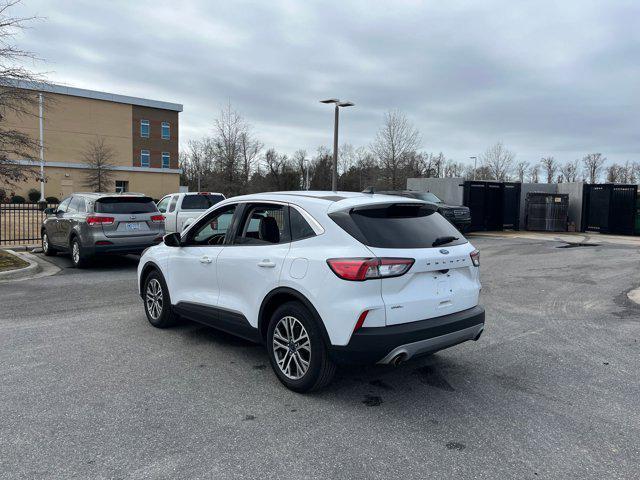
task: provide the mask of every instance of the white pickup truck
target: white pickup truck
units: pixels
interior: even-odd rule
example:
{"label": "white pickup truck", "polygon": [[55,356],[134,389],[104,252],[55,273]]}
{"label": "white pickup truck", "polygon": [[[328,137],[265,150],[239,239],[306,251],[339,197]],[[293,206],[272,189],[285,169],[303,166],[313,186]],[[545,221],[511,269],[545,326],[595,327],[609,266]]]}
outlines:
{"label": "white pickup truck", "polygon": [[176,193],[167,195],[160,200],[157,205],[158,209],[165,218],[165,229],[166,233],[180,232],[190,223],[215,204],[225,199],[224,195],[220,193],[210,192],[191,192],[187,193]]}

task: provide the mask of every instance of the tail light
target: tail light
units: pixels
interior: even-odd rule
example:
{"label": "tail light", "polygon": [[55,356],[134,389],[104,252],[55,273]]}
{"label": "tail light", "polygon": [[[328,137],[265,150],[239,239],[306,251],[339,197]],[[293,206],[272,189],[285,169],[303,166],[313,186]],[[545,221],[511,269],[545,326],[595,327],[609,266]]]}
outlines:
{"label": "tail light", "polygon": [[477,250],[475,250],[470,253],[471,260],[472,262],[475,267],[479,267],[480,265],[480,252]]}
{"label": "tail light", "polygon": [[332,271],[341,279],[353,281],[362,281],[370,279],[397,277],[406,273],[411,267],[416,260],[408,258],[337,258],[335,259],[328,259],[327,262]]}
{"label": "tail light", "polygon": [[88,216],[86,220],[87,224],[91,226],[110,225],[114,223],[115,219],[114,217],[100,216]]}
{"label": "tail light", "polygon": [[165,217],[162,215],[152,215],[151,217],[151,221],[155,223],[162,223],[165,221]]}

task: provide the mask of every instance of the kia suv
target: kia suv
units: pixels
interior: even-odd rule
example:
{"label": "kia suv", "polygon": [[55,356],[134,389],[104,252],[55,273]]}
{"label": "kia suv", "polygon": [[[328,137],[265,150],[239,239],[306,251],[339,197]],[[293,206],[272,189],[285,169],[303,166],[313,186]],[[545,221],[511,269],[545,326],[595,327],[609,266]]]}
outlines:
{"label": "kia suv", "polygon": [[152,198],[140,194],[86,193],[76,193],[64,199],[56,208],[45,209],[46,216],[41,227],[42,246],[44,254],[50,256],[60,252],[68,252],[75,267],[85,267],[93,256],[105,254],[119,254],[140,253],[146,248],[161,242],[165,233],[164,218],[158,210]]}
{"label": "kia suv", "polygon": [[484,327],[484,310],[479,304],[479,252],[438,212],[433,204],[409,198],[348,192],[302,192],[254,194],[227,199],[210,208],[183,232],[166,235],[163,243],[145,250],[138,267],[138,286],[148,321],[155,327],[166,328],[181,318],[199,322],[265,345],[275,374],[284,385],[298,393],[320,388],[331,380],[337,363],[398,363],[480,337]]}

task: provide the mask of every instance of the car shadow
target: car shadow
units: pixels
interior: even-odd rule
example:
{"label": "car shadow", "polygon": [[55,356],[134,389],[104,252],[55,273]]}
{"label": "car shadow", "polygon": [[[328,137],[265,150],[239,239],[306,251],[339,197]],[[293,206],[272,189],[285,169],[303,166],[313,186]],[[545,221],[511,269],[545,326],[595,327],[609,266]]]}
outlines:
{"label": "car shadow", "polygon": [[136,270],[141,256],[135,255],[103,255],[92,258],[89,263],[85,268],[79,269],[75,268],[69,256],[64,254],[59,253],[53,256],[44,256],[40,254],[39,256],[64,270],[64,273],[78,273],[98,271],[119,270]]}

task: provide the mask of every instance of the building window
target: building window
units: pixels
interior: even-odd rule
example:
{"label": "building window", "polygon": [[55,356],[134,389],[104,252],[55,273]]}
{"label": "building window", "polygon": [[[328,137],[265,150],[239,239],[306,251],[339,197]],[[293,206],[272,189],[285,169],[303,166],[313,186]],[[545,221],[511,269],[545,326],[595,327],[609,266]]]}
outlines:
{"label": "building window", "polygon": [[140,159],[141,167],[149,167],[150,165],[150,154],[149,150],[141,150],[140,155]]}
{"label": "building window", "polygon": [[140,131],[141,137],[145,138],[149,138],[150,134],[150,125],[149,120],[141,120],[140,123]]}
{"label": "building window", "polygon": [[170,126],[169,122],[162,122],[162,128],[161,133],[162,139],[169,140],[170,138]]}
{"label": "building window", "polygon": [[129,183],[128,181],[116,180],[115,183],[115,189],[116,193],[123,193],[129,191]]}
{"label": "building window", "polygon": [[170,168],[170,153],[168,152],[162,152],[162,168]]}

